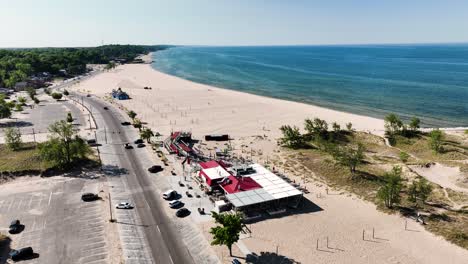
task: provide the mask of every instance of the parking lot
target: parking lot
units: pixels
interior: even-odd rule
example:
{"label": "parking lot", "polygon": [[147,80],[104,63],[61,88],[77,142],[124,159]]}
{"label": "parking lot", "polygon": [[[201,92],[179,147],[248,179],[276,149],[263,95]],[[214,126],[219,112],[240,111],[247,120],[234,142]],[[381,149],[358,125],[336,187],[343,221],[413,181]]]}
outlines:
{"label": "parking lot", "polygon": [[[86,203],[81,201],[81,193],[86,192],[100,192],[105,186],[100,179],[94,179],[63,177],[42,178],[38,177],[22,177],[13,181],[0,186],[0,231],[7,234],[10,221],[18,218],[26,228],[19,234],[9,235],[12,240],[11,248],[16,249],[30,246],[38,254],[37,258],[22,262],[22,263],[112,263],[116,256],[110,256],[111,252],[114,252],[114,248],[120,245],[112,239],[108,239],[113,230],[109,230],[108,215],[108,205],[107,200],[100,200]],[[100,196],[106,197],[101,191]]]}

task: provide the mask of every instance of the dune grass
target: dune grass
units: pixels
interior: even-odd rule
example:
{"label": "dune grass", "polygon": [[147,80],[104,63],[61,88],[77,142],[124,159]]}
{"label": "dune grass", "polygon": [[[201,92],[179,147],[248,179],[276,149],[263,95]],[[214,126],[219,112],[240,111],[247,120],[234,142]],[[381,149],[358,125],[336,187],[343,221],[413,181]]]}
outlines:
{"label": "dune grass", "polygon": [[[360,132],[356,132],[347,136],[347,140],[339,144],[351,144],[362,143],[366,146],[365,162],[358,167],[357,177],[352,178],[348,168],[336,164],[328,153],[317,149],[286,150],[286,163],[292,164],[296,162],[312,171],[319,177],[326,182],[328,186],[348,191],[355,194],[363,199],[373,202],[382,210],[389,213],[395,213],[406,208],[414,208],[414,204],[408,200],[408,195],[405,187],[401,193],[401,203],[392,210],[385,208],[376,198],[376,194],[382,182],[382,176],[395,165],[404,165],[399,157],[400,150],[386,146],[383,140],[376,136]],[[460,210],[445,210],[431,205],[449,206],[452,204],[441,187],[432,183],[433,190],[428,199],[428,204],[418,204],[418,210],[429,213],[426,226],[428,230],[468,250],[468,207]],[[428,138],[424,137],[399,140],[397,147],[419,158],[430,161],[451,160],[460,160],[468,158],[465,154],[465,146],[450,137],[446,138],[444,145],[446,152],[439,154],[434,154],[429,147]],[[463,203],[467,201],[466,196],[448,189],[448,196],[454,201]],[[403,177],[403,186],[409,184],[411,180],[410,173],[404,170]]]}
{"label": "dune grass", "polygon": [[44,170],[50,167],[47,163],[42,161],[39,156],[39,152],[35,145],[31,143],[25,143],[20,150],[15,151],[11,150],[4,145],[0,145],[0,171],[7,171],[12,172],[30,170]]}

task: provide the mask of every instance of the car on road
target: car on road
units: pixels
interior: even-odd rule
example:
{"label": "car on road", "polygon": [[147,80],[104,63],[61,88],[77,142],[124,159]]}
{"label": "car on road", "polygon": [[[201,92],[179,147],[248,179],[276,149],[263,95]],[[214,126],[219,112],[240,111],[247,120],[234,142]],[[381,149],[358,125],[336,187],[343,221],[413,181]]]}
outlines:
{"label": "car on road", "polygon": [[149,172],[152,173],[156,173],[164,170],[163,169],[160,165],[154,165],[149,168],[148,169]]}
{"label": "car on road", "polygon": [[145,147],[145,144],[144,143],[140,143],[136,146],[139,148],[141,148]]}
{"label": "car on road", "polygon": [[127,121],[123,122],[121,122],[121,125],[126,126],[132,125],[131,124],[131,123]]}
{"label": "car on road", "polygon": [[183,206],[184,205],[181,201],[177,200],[172,200],[174,201],[169,202],[169,207],[172,208],[178,208]]}
{"label": "car on road", "polygon": [[98,200],[99,198],[100,197],[96,194],[92,193],[84,193],[81,197],[82,200],[86,202]]}
{"label": "car on road", "polygon": [[131,203],[127,202],[121,202],[115,206],[117,207],[115,208],[120,209],[133,209],[134,207]]}
{"label": "car on road", "polygon": [[241,262],[237,259],[233,259],[231,263],[234,264],[241,264]]}
{"label": "car on road", "polygon": [[9,228],[9,233],[12,234],[16,234],[21,232],[24,228],[24,227],[20,222],[19,220],[13,220],[10,225]]}
{"label": "car on road", "polygon": [[90,93],[89,95],[88,93],[86,97],[91,97]]}
{"label": "car on road", "polygon": [[177,195],[178,193],[174,190],[169,190],[165,192],[164,192],[162,196],[163,196],[164,199],[169,200],[174,199]]}
{"label": "car on road", "polygon": [[176,211],[176,216],[179,217],[184,217],[189,215],[190,213],[190,212],[187,208],[183,207],[185,208],[182,208]]}
{"label": "car on road", "polygon": [[108,107],[106,106],[102,108],[105,110],[108,110]]}
{"label": "car on road", "polygon": [[133,149],[133,146],[128,143],[125,143],[124,148],[127,149]]}
{"label": "car on road", "polygon": [[134,141],[134,144],[142,144],[145,142],[141,139],[138,139]]}
{"label": "car on road", "polygon": [[34,257],[34,252],[32,248],[33,247],[25,247],[27,248],[22,248],[18,250],[13,250],[9,252],[10,257],[13,261],[17,261],[21,260],[30,259]]}

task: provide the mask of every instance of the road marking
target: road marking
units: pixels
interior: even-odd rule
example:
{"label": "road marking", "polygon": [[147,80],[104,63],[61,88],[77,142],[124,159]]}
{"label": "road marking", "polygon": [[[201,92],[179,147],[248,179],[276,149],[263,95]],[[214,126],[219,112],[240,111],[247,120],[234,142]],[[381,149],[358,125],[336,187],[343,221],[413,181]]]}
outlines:
{"label": "road marking", "polygon": [[49,207],[50,205],[53,192],[50,192],[48,203]]}
{"label": "road marking", "polygon": [[172,259],[171,255],[169,255],[169,258],[172,264],[174,264],[173,260]]}
{"label": "road marking", "polygon": [[12,205],[14,201],[15,200],[10,200],[9,206],[8,207],[7,212],[9,212]]}
{"label": "road marking", "polygon": [[158,225],[156,225],[157,228],[159,233],[161,233],[160,229]]}
{"label": "road marking", "polygon": [[28,205],[28,209],[31,209],[31,204],[33,200],[33,197],[32,194]]}

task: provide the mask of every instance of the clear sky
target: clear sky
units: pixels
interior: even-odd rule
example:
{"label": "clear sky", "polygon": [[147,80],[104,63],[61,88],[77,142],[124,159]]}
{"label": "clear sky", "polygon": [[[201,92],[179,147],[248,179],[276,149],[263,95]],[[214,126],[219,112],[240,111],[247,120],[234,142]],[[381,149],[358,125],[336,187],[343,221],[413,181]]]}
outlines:
{"label": "clear sky", "polygon": [[158,0],[0,0],[0,47],[78,46],[96,46],[102,43],[139,44],[222,45],[291,45],[316,44],[405,43],[433,43],[468,42],[468,0],[311,0],[307,1],[297,0],[168,0],[164,1]]}

